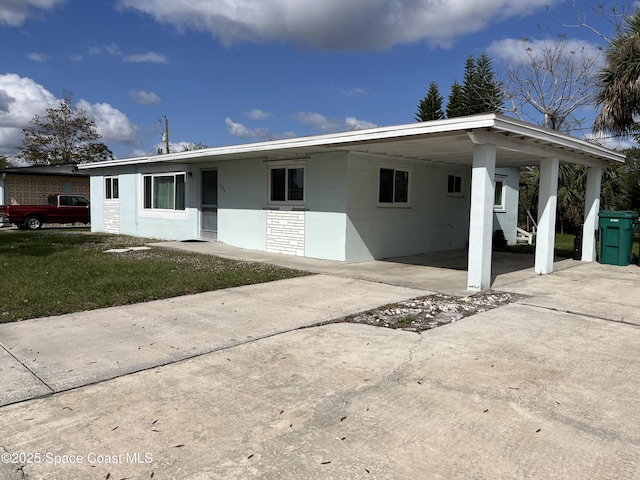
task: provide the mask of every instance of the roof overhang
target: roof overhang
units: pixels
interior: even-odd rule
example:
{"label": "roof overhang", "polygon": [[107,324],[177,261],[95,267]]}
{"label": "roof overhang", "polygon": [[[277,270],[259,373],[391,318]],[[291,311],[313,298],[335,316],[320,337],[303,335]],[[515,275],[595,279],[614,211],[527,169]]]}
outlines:
{"label": "roof overhang", "polygon": [[593,167],[605,167],[612,162],[625,162],[625,155],[606,148],[562,133],[496,114],[484,114],[472,116],[338,133],[211,148],[184,152],[92,163],[79,165],[80,170],[131,165],[162,163],[195,163],[260,158],[266,160],[288,159],[315,154],[341,151],[411,161],[464,166],[472,166],[474,144],[492,144],[496,146],[496,167],[537,165],[545,158],[557,158],[563,163],[578,164]]}

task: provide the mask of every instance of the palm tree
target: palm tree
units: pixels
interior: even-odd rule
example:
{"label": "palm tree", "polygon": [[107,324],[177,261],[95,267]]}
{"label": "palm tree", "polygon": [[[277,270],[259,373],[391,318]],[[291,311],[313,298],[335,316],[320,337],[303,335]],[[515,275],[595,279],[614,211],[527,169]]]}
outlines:
{"label": "palm tree", "polygon": [[595,101],[602,108],[594,123],[594,130],[608,132],[622,136],[630,136],[638,133],[640,127],[636,119],[640,114],[640,10],[639,8],[625,20],[626,25],[618,32],[611,42],[606,52],[606,65],[601,72],[599,90]]}

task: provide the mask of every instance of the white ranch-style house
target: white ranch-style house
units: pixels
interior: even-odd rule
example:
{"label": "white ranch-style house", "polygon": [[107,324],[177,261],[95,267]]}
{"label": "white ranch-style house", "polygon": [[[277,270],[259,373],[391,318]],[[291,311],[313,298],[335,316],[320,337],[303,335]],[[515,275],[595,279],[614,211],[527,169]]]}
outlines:
{"label": "white ranch-style house", "polygon": [[535,165],[540,166],[540,192],[535,271],[542,275],[553,271],[558,166],[562,163],[587,165],[588,174],[582,254],[582,261],[595,261],[595,238],[602,172],[609,162],[625,162],[621,154],[589,142],[497,114],[473,116],[347,132],[222,147],[80,165],[91,174],[91,206],[92,230],[171,240],[198,239],[216,241],[242,248],[346,262],[361,262],[385,258],[468,248],[468,291],[483,291],[490,288],[493,231],[501,229],[510,243],[515,243],[520,168]]}

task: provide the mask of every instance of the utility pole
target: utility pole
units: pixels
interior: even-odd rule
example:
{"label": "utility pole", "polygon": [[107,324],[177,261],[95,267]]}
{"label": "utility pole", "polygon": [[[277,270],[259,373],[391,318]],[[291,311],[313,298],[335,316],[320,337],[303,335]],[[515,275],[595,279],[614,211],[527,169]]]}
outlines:
{"label": "utility pole", "polygon": [[162,127],[163,125],[162,137],[162,141],[164,142],[165,146],[165,152],[163,153],[170,153],[169,150],[169,133],[168,120],[165,114],[164,119],[164,126],[161,118],[160,121]]}

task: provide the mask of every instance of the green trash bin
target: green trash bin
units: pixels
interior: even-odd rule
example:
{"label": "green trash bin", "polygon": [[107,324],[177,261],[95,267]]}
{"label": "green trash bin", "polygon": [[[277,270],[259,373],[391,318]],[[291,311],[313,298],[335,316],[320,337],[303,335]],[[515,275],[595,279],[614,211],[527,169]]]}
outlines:
{"label": "green trash bin", "polygon": [[624,266],[631,264],[633,241],[633,237],[634,229],[637,223],[639,214],[633,211],[610,211],[604,210],[599,212],[599,263],[606,264]]}

